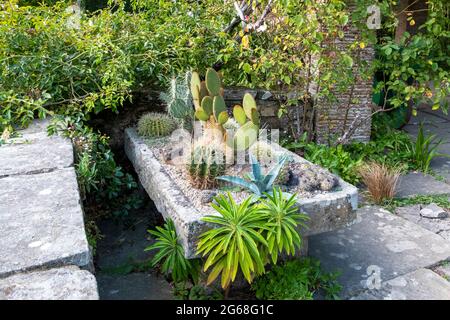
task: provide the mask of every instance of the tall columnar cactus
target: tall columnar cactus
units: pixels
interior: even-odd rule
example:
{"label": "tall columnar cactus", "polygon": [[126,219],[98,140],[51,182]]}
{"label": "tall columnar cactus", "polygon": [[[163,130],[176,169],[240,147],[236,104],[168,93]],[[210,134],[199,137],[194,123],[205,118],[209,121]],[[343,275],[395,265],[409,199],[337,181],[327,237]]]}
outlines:
{"label": "tall columnar cactus", "polygon": [[205,145],[201,144],[193,147],[190,160],[188,167],[188,171],[195,186],[200,189],[209,189],[215,187],[217,182],[216,177],[223,175],[226,167],[225,160],[225,153],[222,145],[212,144]]}
{"label": "tall columnar cactus", "polygon": [[[225,138],[226,132],[224,125],[230,119],[228,114],[226,105],[223,96],[224,91],[220,75],[214,69],[209,68],[206,73],[205,80],[201,81],[199,74],[196,72],[192,72],[191,83],[191,92],[195,109],[195,116],[197,119],[205,122],[205,127],[221,130]],[[260,116],[257,110],[256,102],[251,94],[245,93],[243,100],[243,106],[236,105],[233,109],[233,116],[239,127],[228,141],[232,143],[237,150],[245,150],[257,140],[260,122]]]}
{"label": "tall columnar cactus", "polygon": [[151,112],[143,115],[139,120],[137,126],[138,132],[141,136],[148,137],[155,137],[166,136],[172,133],[176,128],[176,124],[175,120],[168,115],[167,114]]}
{"label": "tall columnar cactus", "polygon": [[166,104],[167,108],[167,113],[176,119],[180,121],[183,126],[187,129],[192,129],[192,122],[194,118],[194,110],[192,107],[192,99],[190,87],[191,76],[191,72],[187,72],[182,75],[180,75],[171,79],[169,87],[167,91],[160,94],[160,99]]}

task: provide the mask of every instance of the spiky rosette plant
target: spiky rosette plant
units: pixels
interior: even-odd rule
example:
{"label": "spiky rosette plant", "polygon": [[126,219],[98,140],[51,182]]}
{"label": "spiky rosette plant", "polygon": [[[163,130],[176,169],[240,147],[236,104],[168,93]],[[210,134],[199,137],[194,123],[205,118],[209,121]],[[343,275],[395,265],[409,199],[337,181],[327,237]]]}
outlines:
{"label": "spiky rosette plant", "polygon": [[153,112],[144,114],[139,120],[137,127],[139,134],[144,137],[159,137],[166,136],[172,133],[176,129],[177,125],[175,120],[168,115],[163,113],[158,113]]}
{"label": "spiky rosette plant", "polygon": [[190,160],[188,167],[188,171],[194,185],[196,187],[200,189],[210,189],[216,186],[217,184],[216,178],[224,173],[226,168],[226,158],[224,149],[222,145],[218,145],[213,143],[214,144],[202,144],[195,146],[192,150]]}

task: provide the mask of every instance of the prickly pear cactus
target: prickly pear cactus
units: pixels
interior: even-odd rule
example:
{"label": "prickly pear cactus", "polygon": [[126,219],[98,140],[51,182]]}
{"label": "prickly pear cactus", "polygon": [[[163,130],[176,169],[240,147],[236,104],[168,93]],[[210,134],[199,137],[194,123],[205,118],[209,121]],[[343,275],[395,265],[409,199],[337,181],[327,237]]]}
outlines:
{"label": "prickly pear cactus", "polygon": [[[219,130],[224,138],[228,135],[224,126],[230,119],[223,96],[223,92],[221,76],[213,69],[209,68],[206,73],[205,81],[201,81],[199,74],[193,71],[190,84],[195,110],[195,118],[204,122],[204,127],[206,128]],[[242,106],[236,105],[233,109],[233,116],[235,121],[238,125],[228,137],[227,141],[230,147],[233,146],[237,151],[247,150],[257,139],[259,133],[260,117],[255,100],[251,94],[246,93],[243,98],[243,102]]]}

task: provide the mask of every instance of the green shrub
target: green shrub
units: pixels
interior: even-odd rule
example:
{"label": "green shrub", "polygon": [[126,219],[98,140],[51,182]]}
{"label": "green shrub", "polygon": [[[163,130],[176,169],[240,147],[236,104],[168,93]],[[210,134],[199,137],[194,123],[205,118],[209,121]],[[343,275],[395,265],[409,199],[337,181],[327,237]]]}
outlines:
{"label": "green shrub", "polygon": [[324,293],[325,297],[329,299],[339,299],[338,295],[341,290],[341,287],[336,280],[338,275],[333,273],[323,273],[320,267],[320,262],[309,258],[305,258],[300,260],[289,261],[279,266],[275,266],[265,274],[256,278],[254,283],[252,284],[252,288],[255,292],[258,299],[271,300],[312,300],[315,293]]}
{"label": "green shrub", "polygon": [[277,187],[260,202],[253,202],[254,198],[250,196],[240,204],[236,204],[231,195],[219,195],[212,204],[213,208],[218,212],[220,216],[207,216],[202,220],[218,226],[200,235],[200,239],[198,243],[198,253],[204,257],[208,256],[204,266],[205,271],[212,267],[206,284],[211,284],[221,273],[221,283],[223,288],[228,289],[230,285],[235,279],[239,270],[250,284],[254,276],[265,273],[265,265],[271,261],[276,264],[280,252],[289,255],[295,255],[296,249],[301,247],[302,241],[297,229],[307,217],[299,212],[294,195],[289,198]]}
{"label": "green shrub", "polygon": [[357,184],[360,178],[357,173],[357,168],[362,162],[363,156],[359,155],[355,156],[346,150],[344,146],[340,145],[336,147],[330,147],[323,145],[317,145],[312,143],[305,146],[305,150],[304,157],[308,160],[329,170],[333,173],[339,176],[346,181],[353,184]]}

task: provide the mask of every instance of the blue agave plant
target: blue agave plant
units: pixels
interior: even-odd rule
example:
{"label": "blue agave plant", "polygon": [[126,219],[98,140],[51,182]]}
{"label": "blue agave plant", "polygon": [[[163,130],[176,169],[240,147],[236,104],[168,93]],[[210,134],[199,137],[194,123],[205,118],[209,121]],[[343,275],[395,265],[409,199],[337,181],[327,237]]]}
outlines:
{"label": "blue agave plant", "polygon": [[248,180],[237,176],[221,176],[216,178],[233,184],[244,188],[252,192],[258,197],[265,197],[264,193],[272,194],[273,184],[284,164],[289,158],[285,155],[281,156],[278,160],[277,164],[265,175],[262,174],[261,166],[254,156],[250,154],[250,158],[252,165],[252,172],[247,175]]}

